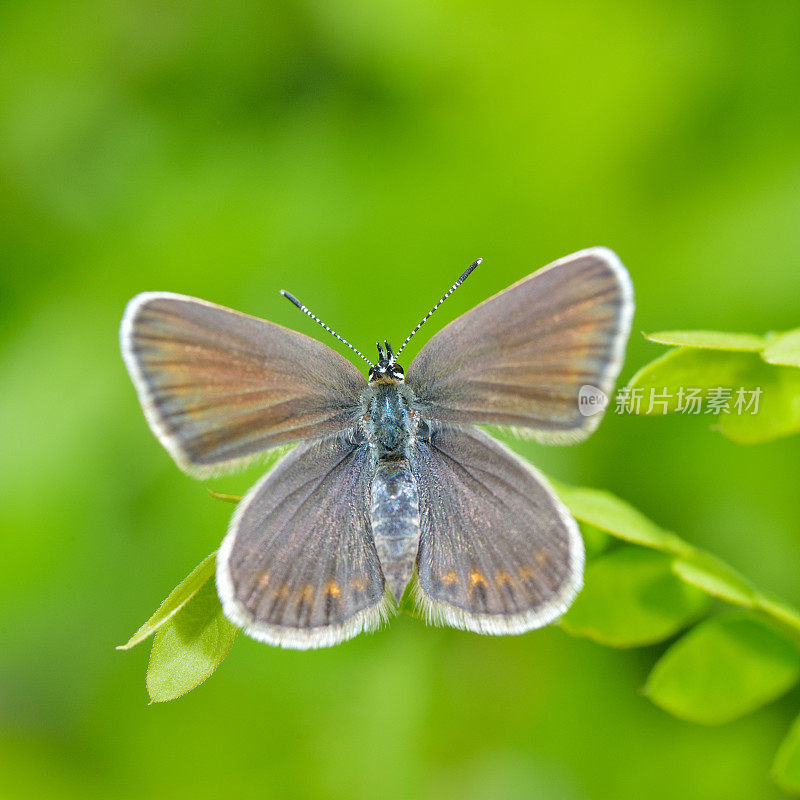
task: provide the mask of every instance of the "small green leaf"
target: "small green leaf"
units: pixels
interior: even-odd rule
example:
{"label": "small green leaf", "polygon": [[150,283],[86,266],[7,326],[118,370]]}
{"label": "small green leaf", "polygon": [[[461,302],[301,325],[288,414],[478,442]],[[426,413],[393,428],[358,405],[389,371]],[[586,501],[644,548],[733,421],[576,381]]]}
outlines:
{"label": "small green leaf", "polygon": [[800,367],[800,328],[782,334],[778,334],[771,338],[761,354],[763,359],[772,364]]}
{"label": "small green leaf", "polygon": [[659,527],[631,505],[607,492],[591,489],[569,487],[562,484],[555,484],[558,494],[571,513],[580,521],[594,526],[628,542],[679,555],[683,555],[693,552],[692,548],[675,535]]}
{"label": "small green leaf", "polygon": [[683,580],[711,594],[728,602],[751,609],[755,604],[756,590],[746,579],[732,568],[714,556],[698,551],[689,559],[677,559],[673,564],[673,571]]}
{"label": "small green leaf", "polygon": [[681,347],[690,347],[720,350],[747,351],[760,351],[766,346],[766,338],[757,335],[738,333],[729,333],[713,331],[665,331],[649,334],[642,334],[649,340],[657,343]]}
{"label": "small green leaf", "polygon": [[210,578],[191,599],[157,633],[154,641],[147,673],[146,684],[152,702],[162,702],[174,699],[193,689],[209,677],[231,649],[238,630],[224,615],[217,594],[214,580]]}
{"label": "small green leaf", "polygon": [[710,619],[700,624],[670,648],[656,664],[647,681],[645,692],[653,702],[677,717],[697,723],[720,724],[755,710],[786,692],[800,678],[800,654],[794,643],[765,623],[744,613]]}
{"label": "small green leaf", "polygon": [[762,390],[757,414],[744,413],[724,415],[719,418],[720,431],[733,441],[744,444],[765,442],[795,433],[800,432],[800,372],[797,368],[773,366],[761,363],[762,377],[754,375],[750,385]]}
{"label": "small green leaf", "polygon": [[671,570],[671,558],[664,554],[640,548],[624,546],[587,564],[585,586],[573,605],[562,619],[562,625],[569,633],[588,637],[603,644],[618,647],[633,647],[662,641],[692,622],[708,607],[709,599],[706,594],[678,579]]}
{"label": "small green leaf", "polygon": [[[631,413],[655,415],[678,412],[691,416],[701,416],[730,439],[742,443],[765,442],[800,431],[800,370],[768,364],[755,353],[697,349],[685,347],[673,350],[642,368],[630,381],[628,403]],[[707,414],[709,394],[720,389],[728,390],[727,410],[717,414]],[[690,389],[699,392],[696,403],[689,400]]]}
{"label": "small green leaf", "polygon": [[210,497],[226,502],[237,504],[242,500],[242,496],[226,493],[216,491],[209,488],[207,490]]}
{"label": "small green leaf", "polygon": [[800,631],[800,612],[790,605],[770,592],[766,591],[758,591],[755,597],[755,604],[758,609],[763,611],[782,623]]}
{"label": "small green leaf", "polygon": [[132,648],[154,633],[180,610],[198,591],[214,573],[216,561],[216,552],[208,556],[175,588],[161,604],[157,610],[134,634],[125,644],[117,647],[118,650],[126,650]]}
{"label": "small green leaf", "polygon": [[773,619],[800,632],[800,612],[779,598],[767,592],[759,591],[743,576],[716,557],[694,547],[673,534],[660,528],[633,507],[609,493],[597,490],[571,487],[549,477],[549,481],[570,511],[579,521],[586,545],[587,556],[594,557],[605,551],[606,542],[593,538],[604,530],[617,538],[674,556],[672,571],[682,581],[709,594],[745,608],[762,611]]}
{"label": "small green leaf", "polygon": [[685,398],[688,389],[700,389],[700,398],[706,398],[709,390],[721,387],[734,389],[743,386],[748,386],[753,366],[763,364],[758,354],[717,350],[706,350],[685,347],[672,350],[644,367],[635,374],[629,384],[629,389],[641,396],[641,402],[632,407],[632,413],[662,415],[664,406],[659,402],[650,404],[651,396],[667,395],[665,399],[667,414],[680,410],[682,398],[686,414],[691,408]]}
{"label": "small green leaf", "polygon": [[773,777],[780,787],[791,794],[800,794],[800,716],[794,722],[785,738],[780,745],[773,763],[772,772]]}

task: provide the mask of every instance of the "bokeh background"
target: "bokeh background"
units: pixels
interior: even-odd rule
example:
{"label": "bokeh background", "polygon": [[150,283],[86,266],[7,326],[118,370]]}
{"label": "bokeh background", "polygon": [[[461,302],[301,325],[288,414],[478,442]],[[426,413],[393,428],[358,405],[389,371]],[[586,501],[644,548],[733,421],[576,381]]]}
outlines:
{"label": "bokeh background", "polygon": [[[388,630],[318,653],[283,652],[241,637],[212,680],[173,704],[148,706],[144,685],[148,644],[124,654],[115,651],[191,568],[219,544],[232,507],[208,498],[205,487],[180,473],[148,430],[118,352],[117,329],[125,302],[142,289],[193,294],[324,337],[277,293],[287,287],[363,350],[384,336],[397,343],[470,261],[482,255],[484,264],[415,340],[411,356],[436,329],[483,298],[557,257],[596,243],[616,248],[634,276],[638,309],[623,380],[662,350],[640,338],[639,330],[701,328],[761,332],[800,325],[800,6],[795,2],[367,2],[149,2],[145,0],[32,1],[1,6],[2,64],[0,71],[0,526],[0,796],[12,798],[339,797],[424,798],[780,798],[767,775],[773,752],[797,709],[800,693],[725,727],[703,728],[678,721],[652,706],[638,691],[661,648],[617,652],[553,629],[496,640],[397,619]],[[800,603],[799,437],[746,448],[711,433],[705,419],[610,416],[590,442],[569,449],[513,443],[520,453],[565,482],[611,489],[690,541],[719,554],[767,589]],[[258,477],[257,469],[209,485],[242,492]]]}

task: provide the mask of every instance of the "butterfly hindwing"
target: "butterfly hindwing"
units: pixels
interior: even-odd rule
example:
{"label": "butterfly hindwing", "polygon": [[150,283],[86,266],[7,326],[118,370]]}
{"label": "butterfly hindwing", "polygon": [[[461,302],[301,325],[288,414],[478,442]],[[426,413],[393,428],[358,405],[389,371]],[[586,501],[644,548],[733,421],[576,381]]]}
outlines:
{"label": "butterfly hindwing", "polygon": [[488,634],[520,633],[546,624],[562,614],[576,596],[582,581],[584,546],[575,522],[538,472],[484,432],[470,426],[443,426],[416,444],[410,459],[419,490],[421,536],[417,564],[418,573],[417,598],[427,621]]}
{"label": "butterfly hindwing", "polygon": [[385,583],[373,540],[368,515],[369,488],[374,469],[374,459],[365,443],[355,444],[343,436],[334,436],[316,443],[300,443],[248,492],[238,507],[217,558],[217,585],[226,615],[252,637],[276,645],[301,649],[328,646],[377,627],[393,607],[384,591]]}
{"label": "butterfly hindwing", "polygon": [[278,325],[198,299],[170,293],[145,293],[133,298],[126,309],[121,328],[122,352],[151,428],[182,469],[200,478],[226,471],[279,444],[329,435],[352,424],[366,382],[355,366],[327,346],[311,338]]}

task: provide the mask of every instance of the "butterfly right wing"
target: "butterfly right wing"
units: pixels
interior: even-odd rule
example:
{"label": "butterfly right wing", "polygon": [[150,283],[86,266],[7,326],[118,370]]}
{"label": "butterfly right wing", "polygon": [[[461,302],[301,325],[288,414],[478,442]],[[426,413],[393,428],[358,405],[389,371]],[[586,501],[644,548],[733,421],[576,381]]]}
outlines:
{"label": "butterfly right wing", "polygon": [[544,267],[462,315],[432,337],[409,366],[405,381],[415,392],[422,415],[445,423],[472,423],[510,426],[545,443],[572,443],[584,439],[597,427],[603,413],[584,415],[580,406],[581,388],[587,385],[609,395],[619,373],[633,313],[633,295],[629,275],[615,253],[599,246],[575,253]]}
{"label": "butterfly right wing", "polygon": [[334,436],[317,443],[300,443],[248,492],[238,507],[217,557],[217,588],[227,617],[254,639],[299,650],[333,645],[379,626],[392,609],[368,520],[370,485],[375,468],[374,457],[366,443],[354,443],[343,436]]}
{"label": "butterfly right wing", "polygon": [[411,466],[418,486],[421,529],[417,566],[416,596],[427,621],[486,634],[508,634],[521,633],[547,624],[566,611],[583,583],[584,545],[575,522],[540,474],[510,450],[474,426],[436,426],[426,439],[419,438],[410,452]]}
{"label": "butterfly right wing", "polygon": [[325,345],[303,334],[199,299],[171,293],[143,293],[131,300],[124,314],[120,335],[122,352],[148,422],[154,433],[184,471],[201,478],[233,469],[267,449],[298,440],[323,437],[349,427],[358,412],[361,392],[368,384],[353,364]]}

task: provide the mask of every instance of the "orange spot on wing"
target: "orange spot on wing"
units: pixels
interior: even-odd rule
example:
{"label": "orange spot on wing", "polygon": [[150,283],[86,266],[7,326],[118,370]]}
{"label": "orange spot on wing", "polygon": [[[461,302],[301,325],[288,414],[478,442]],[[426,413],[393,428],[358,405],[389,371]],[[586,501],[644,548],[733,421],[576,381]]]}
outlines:
{"label": "orange spot on wing", "polygon": [[334,581],[329,581],[327,585],[327,593],[333,597],[337,598],[341,596],[341,591],[338,584]]}
{"label": "orange spot on wing", "polygon": [[267,584],[269,579],[269,575],[268,573],[264,573],[259,577],[258,582],[260,586],[265,587]]}
{"label": "orange spot on wing", "polygon": [[538,564],[542,565],[548,560],[549,556],[546,550],[542,549],[537,552],[535,557]]}
{"label": "orange spot on wing", "polygon": [[505,584],[514,585],[514,580],[510,574],[504,571],[498,571],[495,576],[495,581],[498,586]]}
{"label": "orange spot on wing", "polygon": [[486,577],[481,573],[475,570],[470,572],[469,577],[470,584],[473,586],[481,584],[488,587],[488,583]]}
{"label": "orange spot on wing", "polygon": [[458,582],[456,574],[452,572],[440,576],[442,580],[446,585],[450,585]]}
{"label": "orange spot on wing", "polygon": [[521,580],[525,580],[533,576],[533,572],[529,567],[525,566],[518,567],[517,574]]}

